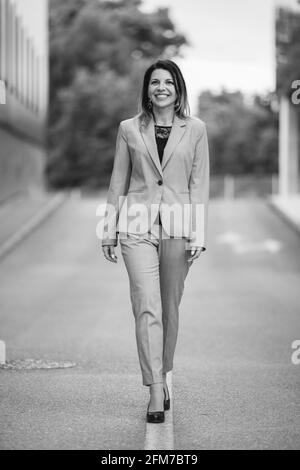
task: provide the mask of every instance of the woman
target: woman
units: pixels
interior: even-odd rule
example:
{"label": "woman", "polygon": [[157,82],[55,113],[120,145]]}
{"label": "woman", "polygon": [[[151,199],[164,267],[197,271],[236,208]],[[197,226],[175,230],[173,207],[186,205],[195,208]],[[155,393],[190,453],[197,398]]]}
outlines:
{"label": "woman", "polygon": [[209,191],[209,156],[206,127],[202,120],[190,116],[185,81],[179,68],[172,60],[159,60],[145,71],[141,101],[141,113],[120,123],[117,139],[114,163],[107,199],[107,216],[102,242],[103,252],[106,259],[116,263],[115,247],[120,237],[121,250],[130,282],[130,293],[133,312],[135,319],[137,347],[144,386],[150,387],[150,399],[146,416],[148,422],[164,422],[164,411],[170,408],[170,399],[166,379],[167,372],[172,370],[178,327],[179,305],[183,294],[185,278],[193,262],[206,247],[207,222]]}

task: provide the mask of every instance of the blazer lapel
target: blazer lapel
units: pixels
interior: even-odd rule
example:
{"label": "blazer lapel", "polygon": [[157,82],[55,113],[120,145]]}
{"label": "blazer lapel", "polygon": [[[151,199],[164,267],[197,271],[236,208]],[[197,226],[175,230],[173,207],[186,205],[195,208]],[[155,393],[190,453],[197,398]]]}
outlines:
{"label": "blazer lapel", "polygon": [[171,131],[166,145],[164,151],[162,162],[162,169],[164,169],[172,154],[176,148],[183,136],[185,132],[186,128],[186,124],[184,120],[175,115]]}
{"label": "blazer lapel", "polygon": [[172,127],[164,152],[163,156],[162,163],[160,162],[155,136],[155,127],[153,118],[150,119],[148,123],[144,121],[142,121],[140,128],[143,139],[146,146],[148,150],[149,154],[153,161],[160,175],[163,176],[163,171],[172,154],[182,138],[185,132],[186,128],[186,122],[182,119],[175,115]]}
{"label": "blazer lapel", "polygon": [[140,128],[143,139],[146,146],[148,150],[149,154],[155,165],[160,175],[163,176],[161,163],[160,162],[155,136],[155,132],[154,121],[152,117],[148,123],[144,121],[143,121]]}

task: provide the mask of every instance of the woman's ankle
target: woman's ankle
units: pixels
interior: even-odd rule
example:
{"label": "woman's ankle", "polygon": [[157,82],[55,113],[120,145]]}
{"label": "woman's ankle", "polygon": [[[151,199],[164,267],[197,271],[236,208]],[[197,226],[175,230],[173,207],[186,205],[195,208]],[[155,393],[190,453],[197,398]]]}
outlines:
{"label": "woman's ankle", "polygon": [[150,384],[149,389],[152,390],[158,390],[162,389],[162,388],[164,384],[164,382],[158,382],[156,383]]}

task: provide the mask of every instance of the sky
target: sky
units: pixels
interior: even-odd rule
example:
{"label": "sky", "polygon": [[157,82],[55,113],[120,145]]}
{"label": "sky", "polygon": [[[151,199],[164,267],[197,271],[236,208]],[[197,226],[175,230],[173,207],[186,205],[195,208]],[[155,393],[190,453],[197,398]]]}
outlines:
{"label": "sky", "polygon": [[229,91],[240,90],[249,95],[255,92],[262,93],[274,90],[275,84],[275,4],[293,4],[296,0],[143,0],[143,11],[150,11],[159,7],[169,7],[170,16],[176,26],[177,30],[185,34],[191,44],[184,52],[184,58],[175,58],[176,63],[180,66],[186,81],[192,111],[196,111],[197,97],[202,90],[209,89],[216,92],[220,91],[224,86]]}
{"label": "sky", "polygon": [[22,22],[34,42],[37,51],[42,57],[47,51],[48,43],[47,39],[48,33],[47,35],[48,16],[47,12],[49,0],[13,0],[13,4],[15,4],[17,12],[22,18]]}

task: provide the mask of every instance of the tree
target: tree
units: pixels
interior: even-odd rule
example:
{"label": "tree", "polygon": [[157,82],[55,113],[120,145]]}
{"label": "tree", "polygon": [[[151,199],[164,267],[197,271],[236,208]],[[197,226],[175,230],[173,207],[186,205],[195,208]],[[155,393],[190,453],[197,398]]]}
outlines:
{"label": "tree", "polygon": [[215,95],[208,91],[203,92],[199,98],[198,115],[206,122],[208,130],[211,160],[211,169],[213,174],[241,174],[245,173],[262,174],[269,174],[277,171],[278,149],[278,116],[272,109],[272,94],[263,97],[257,95],[247,101],[241,92],[229,92],[223,89],[221,93]]}
{"label": "tree", "polygon": [[277,70],[277,92],[290,98],[294,90],[292,88],[292,84],[294,80],[299,80],[300,74],[300,13],[283,8],[279,8],[277,11],[276,26],[276,48]]}
{"label": "tree", "polygon": [[141,2],[137,0],[110,1],[88,0],[66,0],[62,2],[51,0],[50,5],[50,103],[48,140],[49,156],[46,171],[50,185],[57,187],[80,186],[98,187],[107,183],[112,168],[117,127],[120,121],[136,113],[142,78],[146,66],[159,57],[172,57],[180,54],[181,46],[186,43],[185,37],[177,33],[166,9],[160,9],[152,13],[143,13],[139,8]]}

